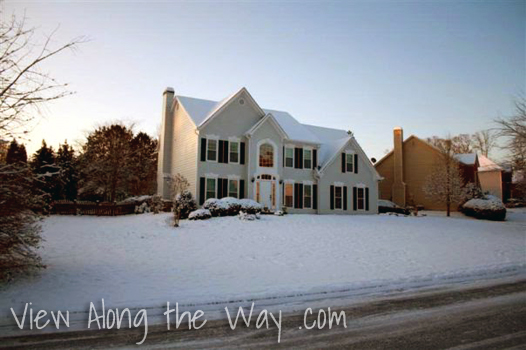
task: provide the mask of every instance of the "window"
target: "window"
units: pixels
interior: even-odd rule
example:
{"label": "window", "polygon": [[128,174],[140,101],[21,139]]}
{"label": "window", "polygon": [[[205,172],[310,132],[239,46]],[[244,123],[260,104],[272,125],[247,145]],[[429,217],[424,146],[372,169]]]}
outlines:
{"label": "window", "polygon": [[350,153],[346,153],[346,172],[353,172],[354,170],[354,154]]}
{"label": "window", "polygon": [[217,161],[217,140],[211,139],[207,139],[207,160],[210,161]]}
{"label": "window", "polygon": [[365,189],[363,188],[357,188],[357,206],[358,210],[364,210],[365,208],[365,204],[364,206],[365,200]]}
{"label": "window", "polygon": [[337,209],[342,209],[342,202],[343,204],[342,197],[343,193],[342,188],[343,187],[337,186],[335,187],[334,188],[334,208]]}
{"label": "window", "polygon": [[308,149],[304,149],[303,154],[304,162],[304,166],[302,166],[306,169],[311,169],[312,167],[312,150]]}
{"label": "window", "polygon": [[237,179],[230,179],[229,182],[228,192],[228,196],[231,197],[238,198],[239,182]]}
{"label": "window", "polygon": [[288,167],[292,168],[294,165],[294,149],[292,148],[285,148],[285,166]]}
{"label": "window", "polygon": [[284,203],[286,207],[292,208],[293,206],[293,184],[289,183],[287,183],[283,186],[285,186],[285,191],[284,189],[285,194]]}
{"label": "window", "polygon": [[259,166],[262,167],[273,167],[273,146],[267,143],[260,146],[259,162]]}
{"label": "window", "polygon": [[235,141],[230,141],[229,146],[229,161],[232,163],[239,163],[239,142]]}
{"label": "window", "polygon": [[218,179],[212,178],[207,178],[206,181],[206,199],[215,198],[216,198],[216,180]]}
{"label": "window", "polygon": [[304,187],[304,208],[311,208],[312,204],[312,185],[308,184],[310,185],[305,184]]}

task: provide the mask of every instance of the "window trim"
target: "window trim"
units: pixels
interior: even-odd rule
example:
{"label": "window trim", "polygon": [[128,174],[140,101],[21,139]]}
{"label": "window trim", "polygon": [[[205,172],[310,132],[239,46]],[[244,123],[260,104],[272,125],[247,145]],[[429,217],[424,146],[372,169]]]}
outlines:
{"label": "window trim", "polygon": [[217,198],[217,193],[218,179],[215,177],[205,177],[205,201],[209,199],[208,196],[208,181],[210,180],[214,180],[214,196],[210,198]]}
{"label": "window trim", "polygon": [[[229,152],[228,150],[229,156],[229,163],[236,164],[240,164],[240,141],[234,140],[230,140],[229,143]],[[231,148],[233,144],[237,144],[237,152],[233,152],[238,154],[237,155],[237,161],[235,161],[235,162],[230,159],[232,159],[231,154],[232,156],[232,152]]]}
{"label": "window trim", "polygon": [[[283,194],[283,206],[293,209],[294,207],[294,191],[294,182],[285,182],[283,183],[284,189]],[[292,197],[291,206],[288,206],[286,202],[287,195],[286,192],[286,185],[291,186],[292,190],[292,194],[291,199]]]}
{"label": "window trim", "polygon": [[[348,173],[354,173],[355,166],[354,161],[354,154],[356,153],[347,151],[345,153],[345,172]],[[352,164],[352,169],[350,170],[348,169],[348,165],[351,164]],[[350,156],[351,158],[351,163],[348,162],[348,157]]]}
{"label": "window trim", "polygon": [[[303,169],[312,169],[313,155],[313,149],[311,148],[305,148],[304,146],[303,151]],[[305,152],[309,152],[310,153],[310,157],[309,162],[310,160],[310,164],[308,167],[305,165],[306,159],[307,161],[305,154],[307,153]]]}
{"label": "window trim", "polygon": [[[344,196],[343,185],[334,185],[334,193],[333,204],[334,210],[343,210],[344,206],[344,204],[343,206]],[[341,192],[341,198],[340,196],[341,202],[340,200],[341,206],[339,209],[336,205],[336,189],[339,188],[340,188]]]}
{"label": "window trim", "polygon": [[[285,156],[285,167],[288,168],[294,168],[294,155],[295,157],[294,147],[289,146],[285,146],[285,153],[284,158]],[[290,150],[292,154],[292,157],[288,157],[286,156],[287,152],[287,150]],[[287,165],[287,158],[292,159],[292,162],[290,166]]]}
{"label": "window trim", "polygon": [[[303,208],[306,209],[312,209],[313,205],[312,200],[313,202],[313,184],[307,183],[303,183]],[[310,187],[310,195],[309,197],[310,201],[310,205],[308,206],[305,205],[306,192],[306,188],[309,187]]]}
{"label": "window trim", "polygon": [[237,182],[236,189],[237,187],[237,192],[235,197],[233,198],[237,198],[239,199],[240,184],[240,180],[238,179],[230,178],[232,179],[228,179],[228,197],[231,197],[230,187],[230,183],[233,182]]}
{"label": "window trim", "polygon": [[[219,144],[219,140],[214,138],[207,138],[206,141],[206,161],[213,162],[218,162]],[[210,141],[214,141],[216,144],[215,155],[215,159],[210,159],[209,156],[209,143]]]}

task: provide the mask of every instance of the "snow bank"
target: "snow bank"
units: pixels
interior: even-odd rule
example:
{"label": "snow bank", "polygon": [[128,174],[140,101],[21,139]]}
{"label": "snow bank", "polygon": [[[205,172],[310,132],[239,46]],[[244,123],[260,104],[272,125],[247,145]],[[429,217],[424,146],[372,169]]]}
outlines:
{"label": "snow bank", "polygon": [[193,211],[188,215],[188,219],[191,220],[201,220],[208,219],[212,216],[209,210],[205,209],[200,209]]}

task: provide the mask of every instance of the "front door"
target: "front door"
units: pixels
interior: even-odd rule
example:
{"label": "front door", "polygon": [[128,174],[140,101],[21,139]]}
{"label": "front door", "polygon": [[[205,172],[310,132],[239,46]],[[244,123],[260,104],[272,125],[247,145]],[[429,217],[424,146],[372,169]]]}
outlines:
{"label": "front door", "polygon": [[272,182],[270,181],[260,181],[259,184],[260,191],[259,196],[259,202],[265,207],[269,209],[273,208],[272,207],[272,195],[271,188]]}

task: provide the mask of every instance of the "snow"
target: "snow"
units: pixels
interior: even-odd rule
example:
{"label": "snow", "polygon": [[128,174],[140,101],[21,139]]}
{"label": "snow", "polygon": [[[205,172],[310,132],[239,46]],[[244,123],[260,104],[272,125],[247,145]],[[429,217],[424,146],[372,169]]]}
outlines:
{"label": "snow", "polygon": [[303,124],[299,123],[295,118],[291,116],[288,112],[264,109],[265,113],[270,113],[276,120],[291,140],[306,142],[310,143],[317,144],[321,143],[320,139],[314,134]]}
{"label": "snow", "polygon": [[474,165],[476,161],[477,157],[477,154],[475,153],[468,153],[464,154],[455,154],[454,157],[456,160],[467,165]]}
{"label": "snow", "polygon": [[380,199],[378,201],[378,206],[386,207],[391,208],[395,208],[398,206],[393,202],[388,200],[384,200]]}
{"label": "snow", "polygon": [[479,162],[479,166],[477,170],[478,172],[493,171],[501,171],[504,169],[498,165],[484,155],[479,155],[478,158]]}
{"label": "snow", "polygon": [[484,210],[498,210],[505,209],[504,205],[500,199],[492,195],[486,195],[484,199],[475,198],[468,201],[463,205],[466,208]]}
{"label": "snow", "polygon": [[196,210],[191,212],[188,217],[189,220],[196,220],[204,218],[210,218],[211,216],[211,212],[207,209],[198,209]]}
{"label": "snow", "polygon": [[[213,218],[205,221],[181,221],[179,229],[171,227],[171,213],[108,217],[80,216],[51,216],[43,222],[44,243],[41,252],[44,262],[49,267],[36,276],[0,288],[0,324],[13,324],[10,307],[21,310],[26,302],[31,302],[34,309],[81,311],[86,313],[89,302],[99,302],[102,297],[110,307],[161,307],[168,301],[191,305],[211,305],[215,302],[236,301],[252,298],[259,300],[284,300],[289,304],[316,293],[350,290],[363,295],[384,290],[410,288],[414,283],[447,284],[456,279],[462,281],[494,278],[505,273],[522,276],[526,273],[526,220],[514,220],[507,222],[494,222],[438,217],[410,217],[379,215],[350,216],[336,215],[261,215],[261,220],[247,221],[232,217]],[[517,210],[514,214],[525,216],[523,212]]]}

